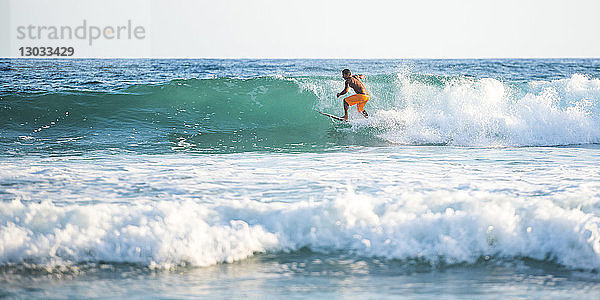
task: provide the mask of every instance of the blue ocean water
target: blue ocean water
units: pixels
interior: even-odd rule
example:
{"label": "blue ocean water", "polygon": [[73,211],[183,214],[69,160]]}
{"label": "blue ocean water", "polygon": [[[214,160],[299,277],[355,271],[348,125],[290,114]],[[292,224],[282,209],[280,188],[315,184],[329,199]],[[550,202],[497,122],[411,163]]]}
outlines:
{"label": "blue ocean water", "polygon": [[[0,297],[104,297],[309,298],[432,298],[512,297],[516,298],[589,297],[600,290],[600,59],[409,60],[52,60],[0,59]],[[365,84],[372,96],[366,108],[371,118],[365,119],[352,107],[348,123],[336,122],[318,114],[317,110],[343,115],[342,99],[334,96],[344,87],[340,71],[345,68],[366,75]]]}

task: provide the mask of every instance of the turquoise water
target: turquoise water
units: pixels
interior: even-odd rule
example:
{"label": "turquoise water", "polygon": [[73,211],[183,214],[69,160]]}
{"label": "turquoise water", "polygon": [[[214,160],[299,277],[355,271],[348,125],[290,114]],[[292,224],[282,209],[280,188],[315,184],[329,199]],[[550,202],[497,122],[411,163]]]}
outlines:
{"label": "turquoise water", "polygon": [[[89,297],[324,298],[361,298],[586,297],[598,292],[600,260],[600,157],[599,146],[600,60],[34,60],[2,60],[0,70],[0,295],[7,297]],[[341,100],[334,97],[344,84],[338,71],[346,67],[368,75],[365,83],[373,97],[366,107],[371,117],[365,120],[353,108],[348,123],[334,122],[316,113],[315,109],[342,115]]]}

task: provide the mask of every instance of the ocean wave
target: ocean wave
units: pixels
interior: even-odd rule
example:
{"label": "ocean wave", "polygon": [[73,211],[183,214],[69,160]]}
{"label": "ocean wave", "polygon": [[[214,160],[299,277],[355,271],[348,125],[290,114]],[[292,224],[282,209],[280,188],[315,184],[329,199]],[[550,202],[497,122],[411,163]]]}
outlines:
{"label": "ocean wave", "polygon": [[[63,91],[48,93],[17,93],[1,97],[3,117],[0,121],[2,132],[1,144],[7,147],[14,146],[29,151],[56,149],[63,151],[66,146],[100,149],[117,148],[132,150],[144,149],[185,150],[204,152],[227,152],[289,150],[309,151],[349,145],[371,146],[397,144],[413,145],[434,144],[464,146],[536,146],[600,143],[600,80],[578,75],[553,81],[504,82],[497,79],[400,73],[370,76],[365,81],[372,97],[366,108],[372,117],[365,120],[351,107],[351,121],[346,125],[332,122],[314,111],[315,109],[342,115],[342,100],[334,95],[344,86],[340,79],[326,76],[286,77],[279,76],[244,79],[231,78],[174,80],[161,84],[138,84],[112,92],[82,91]],[[55,141],[78,137],[77,142],[64,144]],[[22,144],[19,136],[32,137],[30,143]]]}
{"label": "ocean wave", "polygon": [[306,248],[322,253],[343,252],[359,256],[406,260],[417,260],[431,264],[474,264],[484,260],[508,260],[528,258],[560,264],[572,269],[595,270],[600,269],[600,219],[596,215],[543,198],[505,199],[499,195],[458,191],[452,192],[404,193],[391,200],[349,190],[336,199],[324,201],[302,201],[291,203],[230,200],[225,202],[207,203],[159,201],[128,204],[109,203],[89,205],[40,203],[0,202],[0,265],[67,266],[92,262],[132,263],[153,268],[170,268],[176,266],[205,266],[242,260],[257,253],[277,253],[295,251]]}

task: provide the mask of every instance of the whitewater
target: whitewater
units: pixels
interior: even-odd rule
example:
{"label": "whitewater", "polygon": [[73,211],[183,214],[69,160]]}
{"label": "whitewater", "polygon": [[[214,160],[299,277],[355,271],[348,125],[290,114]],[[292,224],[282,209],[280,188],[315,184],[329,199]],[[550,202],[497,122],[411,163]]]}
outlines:
{"label": "whitewater", "polygon": [[[252,297],[316,297],[425,298],[442,293],[450,298],[489,297],[586,297],[600,289],[600,60],[568,60],[4,60],[0,61],[0,295],[7,297]],[[340,70],[346,67],[368,75],[365,84],[372,97],[366,107],[371,117],[365,120],[352,106],[349,123],[335,122],[314,111],[319,110],[342,115],[341,99],[334,97],[343,87]]]}

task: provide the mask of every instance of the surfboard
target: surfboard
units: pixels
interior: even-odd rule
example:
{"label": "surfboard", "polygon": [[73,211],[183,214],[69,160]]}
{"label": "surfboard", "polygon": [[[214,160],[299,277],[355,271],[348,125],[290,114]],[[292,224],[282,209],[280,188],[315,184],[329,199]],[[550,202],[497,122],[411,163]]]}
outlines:
{"label": "surfboard", "polygon": [[331,118],[332,119],[334,119],[340,121],[346,121],[343,118],[326,113],[316,110],[314,110],[321,114]]}

